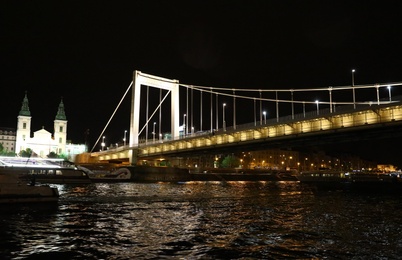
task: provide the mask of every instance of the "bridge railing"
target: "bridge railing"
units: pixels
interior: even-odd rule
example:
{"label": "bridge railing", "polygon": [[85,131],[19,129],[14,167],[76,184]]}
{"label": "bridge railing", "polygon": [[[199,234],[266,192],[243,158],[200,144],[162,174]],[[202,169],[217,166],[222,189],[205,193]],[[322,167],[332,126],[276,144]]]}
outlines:
{"label": "bridge railing", "polygon": [[[353,105],[341,105],[336,107],[331,110],[330,108],[326,108],[312,111],[308,111],[304,113],[298,113],[293,115],[288,115],[276,118],[270,118],[266,120],[253,122],[239,125],[226,127],[226,131],[222,128],[216,129],[214,130],[214,134],[221,134],[227,132],[239,131],[243,130],[259,128],[262,126],[271,126],[279,124],[289,124],[294,122],[298,122],[304,120],[309,120],[324,117],[344,114],[357,112],[366,110],[369,108],[375,109],[381,107],[386,107],[392,104],[402,103],[400,101],[402,98],[401,96],[394,98],[394,101],[390,102],[385,99],[380,100],[380,105],[375,101],[360,103],[355,109]],[[190,134],[171,140],[179,140],[185,138],[189,138],[202,135],[203,134],[212,134],[209,130],[199,134]]]}
{"label": "bridge railing", "polygon": [[[392,102],[386,99],[381,99],[378,106],[378,101],[371,101],[359,104],[355,109],[353,105],[340,105],[332,108],[334,109],[327,108],[299,113],[293,115],[288,115],[276,118],[270,118],[265,121],[259,121],[233,126],[226,127],[225,131],[223,128],[215,129],[211,132],[210,130],[173,137],[170,139],[155,140],[151,139],[147,140],[141,138],[139,143],[134,145],[134,147],[142,147],[158,145],[159,144],[179,141],[185,139],[189,139],[199,138],[199,137],[233,133],[239,131],[258,129],[262,127],[271,127],[276,125],[291,124],[297,122],[306,121],[320,118],[324,118],[332,116],[341,115],[367,110],[368,108],[373,109],[386,108],[392,105],[396,105],[401,104],[402,96],[395,96]],[[119,146],[114,149],[117,153],[131,148],[127,145],[125,146]]]}
{"label": "bridge railing", "polygon": [[382,100],[379,106],[377,102],[369,102],[362,104],[360,103],[355,109],[353,105],[341,105],[332,110],[329,108],[320,109],[319,111],[310,111],[303,113],[299,113],[292,115],[283,116],[278,118],[271,118],[261,122],[260,121],[233,126],[228,127],[224,130],[223,128],[215,129],[212,132],[209,130],[201,132],[178,136],[167,140],[156,140],[155,142],[151,139],[146,142],[144,141],[137,146],[141,147],[150,146],[157,144],[180,141],[180,140],[187,139],[189,140],[205,136],[211,136],[223,134],[228,134],[240,131],[260,129],[262,127],[271,127],[276,125],[291,124],[297,122],[313,120],[320,118],[324,118],[358,112],[367,110],[369,108],[374,110],[377,109],[389,107],[390,104],[396,105],[402,103],[395,98],[395,101],[391,102],[391,103],[386,100]]}
{"label": "bridge railing", "polygon": [[304,133],[310,135],[316,133],[322,134],[329,130],[335,130],[342,129],[346,131],[353,131],[353,128],[369,127],[369,129],[378,129],[385,126],[391,122],[391,126],[400,125],[402,121],[402,107],[401,102],[397,101],[391,105],[387,104],[374,105],[343,110],[339,108],[336,113],[324,112],[314,116],[313,112],[300,119],[295,115],[293,120],[291,116],[281,117],[278,123],[275,119],[265,125],[244,124],[251,126],[242,130],[238,128],[230,128],[225,131],[221,130],[212,133],[208,131],[200,134],[186,136],[176,139],[150,142],[130,147],[119,147],[119,151],[113,149],[91,154],[98,157],[102,160],[120,158],[129,158],[131,149],[137,149],[139,157],[157,156],[159,155],[176,154],[182,152],[193,152],[197,149],[217,149],[218,146],[227,146],[232,145],[237,146],[249,143],[273,141],[285,138],[303,137]]}

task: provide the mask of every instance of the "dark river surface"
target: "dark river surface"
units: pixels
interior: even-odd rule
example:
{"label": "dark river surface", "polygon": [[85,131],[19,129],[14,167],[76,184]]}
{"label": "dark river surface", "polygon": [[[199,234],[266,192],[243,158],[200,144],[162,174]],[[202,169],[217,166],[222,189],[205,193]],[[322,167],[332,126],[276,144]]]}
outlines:
{"label": "dark river surface", "polygon": [[175,184],[164,183],[150,184],[126,183],[73,185],[57,185],[61,195],[58,203],[34,205],[4,205],[0,207],[0,259],[207,259],[402,259],[402,195],[379,194],[339,191],[325,191],[315,192],[297,182],[232,182],[226,183],[210,182]]}

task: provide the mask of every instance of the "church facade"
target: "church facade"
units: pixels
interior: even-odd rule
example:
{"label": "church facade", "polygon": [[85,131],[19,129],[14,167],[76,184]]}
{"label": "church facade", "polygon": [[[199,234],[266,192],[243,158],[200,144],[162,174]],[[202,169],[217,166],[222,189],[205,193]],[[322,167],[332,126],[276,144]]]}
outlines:
{"label": "church facade", "polygon": [[17,124],[16,136],[15,153],[19,154],[20,152],[29,148],[39,157],[46,158],[50,153],[54,153],[58,155],[64,155],[71,160],[73,160],[77,154],[82,153],[86,151],[86,146],[82,144],[72,144],[67,141],[67,124],[68,122],[65,113],[63,99],[59,104],[57,113],[54,122],[53,134],[42,127],[42,129],[35,131],[31,137],[31,123],[32,117],[29,108],[29,102],[26,92],[22,104],[18,117]]}

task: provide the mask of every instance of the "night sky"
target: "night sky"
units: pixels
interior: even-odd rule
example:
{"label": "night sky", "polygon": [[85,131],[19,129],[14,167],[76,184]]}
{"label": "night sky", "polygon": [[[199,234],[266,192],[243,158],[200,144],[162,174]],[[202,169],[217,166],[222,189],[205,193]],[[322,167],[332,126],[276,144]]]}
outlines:
{"label": "night sky", "polygon": [[[90,129],[89,142],[93,145],[131,82],[134,70],[172,79],[177,79],[182,83],[205,86],[229,88],[282,89],[317,88],[331,86],[351,85],[351,70],[355,69],[355,84],[370,84],[402,81],[402,26],[400,1],[252,1],[25,1],[0,1],[0,83],[1,87],[0,126],[16,128],[17,118],[25,92],[27,90],[32,118],[32,130],[37,131],[43,127],[53,133],[53,123],[59,103],[62,97],[68,121],[68,137],[75,143],[84,143],[86,129]],[[122,139],[124,130],[129,128],[130,97],[126,97],[106,134],[114,143]],[[379,149],[392,150],[388,145]],[[402,140],[395,140],[393,144],[401,144]]]}

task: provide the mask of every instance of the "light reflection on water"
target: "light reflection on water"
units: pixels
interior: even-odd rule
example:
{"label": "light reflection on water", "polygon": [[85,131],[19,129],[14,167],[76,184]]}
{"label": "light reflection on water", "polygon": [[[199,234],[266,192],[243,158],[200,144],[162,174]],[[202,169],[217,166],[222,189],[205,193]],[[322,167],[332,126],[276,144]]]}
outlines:
{"label": "light reflection on water", "polygon": [[328,192],[314,193],[295,182],[261,182],[257,183],[239,182],[217,183],[205,182],[194,182],[179,184],[158,183],[154,184],[122,183],[109,184],[101,183],[78,186],[58,185],[61,196],[58,205],[22,205],[10,207],[0,206],[0,259],[29,259],[49,257],[64,259],[223,259],[330,258],[368,258],[372,259],[389,258],[398,258],[402,251],[402,234],[399,219],[402,213],[401,196],[358,194],[343,192]]}

